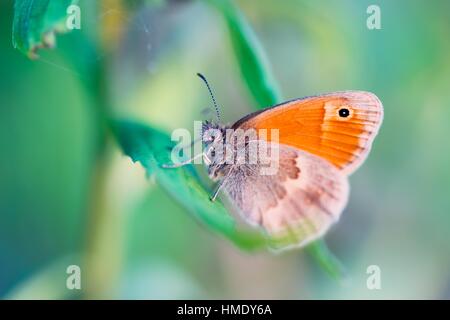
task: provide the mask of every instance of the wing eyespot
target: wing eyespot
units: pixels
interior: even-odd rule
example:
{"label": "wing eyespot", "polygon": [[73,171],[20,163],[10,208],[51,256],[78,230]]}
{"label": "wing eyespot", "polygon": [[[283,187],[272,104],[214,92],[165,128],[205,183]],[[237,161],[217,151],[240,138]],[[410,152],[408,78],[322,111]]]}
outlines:
{"label": "wing eyespot", "polygon": [[336,113],[339,120],[347,120],[351,118],[353,114],[353,110],[350,107],[346,106],[342,106],[338,108]]}
{"label": "wing eyespot", "polygon": [[339,113],[339,116],[345,118],[349,116],[350,115],[350,111],[346,108],[341,108],[338,113]]}

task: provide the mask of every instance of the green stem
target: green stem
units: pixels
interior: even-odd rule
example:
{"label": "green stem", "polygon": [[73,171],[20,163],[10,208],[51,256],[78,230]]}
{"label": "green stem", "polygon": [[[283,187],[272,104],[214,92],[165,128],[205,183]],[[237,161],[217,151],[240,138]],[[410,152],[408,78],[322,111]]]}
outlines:
{"label": "green stem", "polygon": [[[90,41],[86,40],[87,51],[92,54],[80,67],[86,75],[83,84],[90,98],[91,112],[94,120],[95,134],[94,139],[95,157],[92,172],[92,181],[90,186],[88,216],[84,260],[84,298],[115,298],[115,290],[122,263],[122,254],[123,234],[121,226],[123,225],[122,216],[112,205],[107,193],[108,179],[112,170],[111,153],[114,147],[111,129],[111,113],[110,108],[111,104],[109,92],[108,71],[108,60],[104,58],[100,60],[95,59],[101,54],[102,49],[97,38]],[[72,57],[71,61],[77,62],[76,57]],[[85,63],[94,59],[95,63]],[[96,8],[90,8],[98,10],[98,3]]]}
{"label": "green stem", "polygon": [[95,77],[94,84],[91,91],[92,100],[95,105],[97,134],[96,145],[96,157],[93,172],[93,181],[91,185],[89,215],[85,256],[86,276],[85,294],[87,298],[114,298],[113,291],[121,266],[121,246],[122,240],[119,226],[122,224],[120,213],[110,206],[110,200],[106,191],[111,169],[112,136],[108,127],[108,115],[109,99],[106,88],[107,84],[105,68],[99,65],[97,70],[93,73]]}

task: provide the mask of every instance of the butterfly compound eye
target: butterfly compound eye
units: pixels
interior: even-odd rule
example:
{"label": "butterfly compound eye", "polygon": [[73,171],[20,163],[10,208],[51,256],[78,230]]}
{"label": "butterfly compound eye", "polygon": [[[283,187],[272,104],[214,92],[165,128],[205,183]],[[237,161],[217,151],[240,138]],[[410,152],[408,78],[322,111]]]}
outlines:
{"label": "butterfly compound eye", "polygon": [[347,108],[343,107],[338,110],[339,117],[343,118],[347,118],[350,114],[350,110]]}

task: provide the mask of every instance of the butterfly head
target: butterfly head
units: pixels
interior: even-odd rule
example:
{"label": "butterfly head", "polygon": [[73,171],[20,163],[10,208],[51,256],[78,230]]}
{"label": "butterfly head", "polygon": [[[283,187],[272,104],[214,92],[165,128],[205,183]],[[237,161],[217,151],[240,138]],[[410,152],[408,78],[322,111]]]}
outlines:
{"label": "butterfly head", "polygon": [[206,120],[202,122],[202,130],[201,134],[202,138],[202,142],[206,145],[208,145],[215,141],[214,140],[218,138],[218,134],[223,132],[222,127],[220,124],[213,121],[207,120]]}

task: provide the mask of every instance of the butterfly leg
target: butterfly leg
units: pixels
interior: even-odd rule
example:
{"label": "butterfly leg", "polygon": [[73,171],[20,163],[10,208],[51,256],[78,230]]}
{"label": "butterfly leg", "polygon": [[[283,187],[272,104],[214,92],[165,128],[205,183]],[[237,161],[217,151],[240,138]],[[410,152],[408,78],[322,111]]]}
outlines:
{"label": "butterfly leg", "polygon": [[224,184],[225,180],[225,179],[221,181],[216,185],[216,186],[211,196],[210,195],[210,199],[213,203],[215,201],[218,195],[218,194],[222,188]]}
{"label": "butterfly leg", "polygon": [[193,162],[194,160],[203,156],[203,153],[196,155],[190,159],[178,163],[166,164],[161,164],[162,168],[178,168]]}
{"label": "butterfly leg", "polygon": [[200,138],[195,139],[191,142],[183,145],[178,148],[180,150],[182,150],[193,147],[195,144],[196,143],[200,142],[202,140],[201,136]]}
{"label": "butterfly leg", "polygon": [[227,182],[228,178],[231,174],[233,170],[234,169],[230,169],[225,178],[218,183],[215,188],[211,196],[210,195],[210,200],[214,202],[216,199],[218,195],[218,194],[225,184]]}

